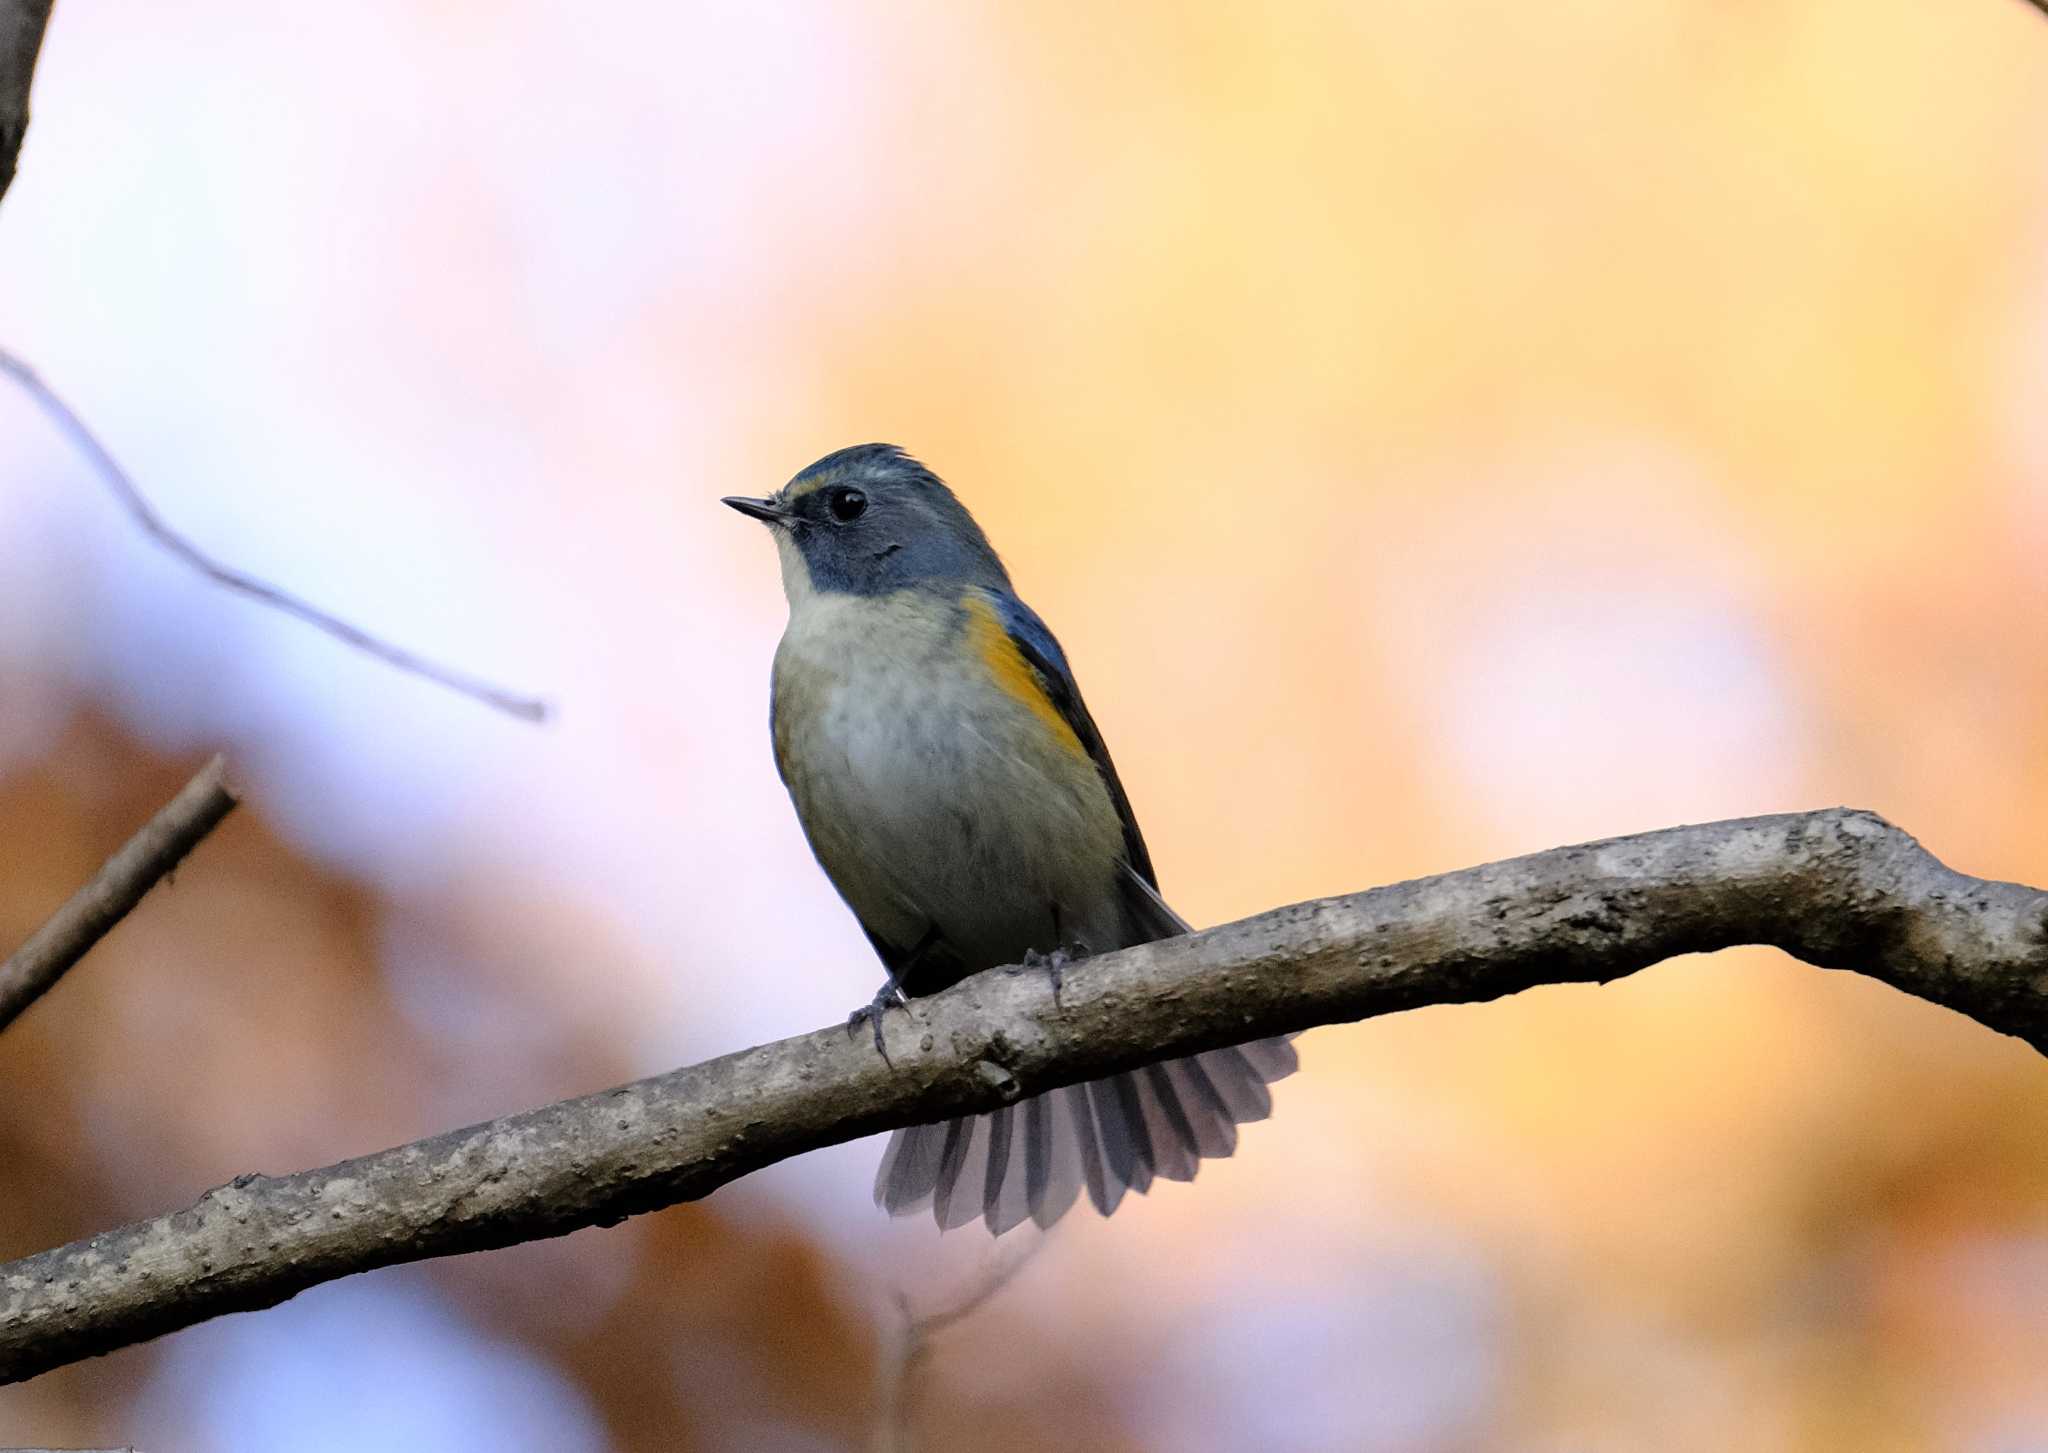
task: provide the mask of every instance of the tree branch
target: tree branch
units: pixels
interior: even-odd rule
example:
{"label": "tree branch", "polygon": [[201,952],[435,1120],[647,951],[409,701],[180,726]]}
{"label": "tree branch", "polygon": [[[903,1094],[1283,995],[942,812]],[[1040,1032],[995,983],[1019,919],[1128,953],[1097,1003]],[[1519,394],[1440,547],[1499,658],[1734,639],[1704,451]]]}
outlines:
{"label": "tree branch", "polygon": [[[0,373],[12,378],[84,456],[123,509],[154,543],[217,585],[295,617],[363,653],[524,720],[538,722],[549,715],[545,701],[508,690],[385,641],[275,585],[214,560],[167,524],[80,416],[22,359],[0,348]],[[27,126],[29,89],[53,0],[0,0],[0,198],[6,194]]]}
{"label": "tree branch", "polygon": [[998,1253],[998,1260],[965,1295],[942,1307],[919,1315],[907,1295],[899,1291],[894,1299],[898,1325],[895,1343],[883,1352],[877,1367],[876,1414],[869,1441],[869,1453],[914,1453],[915,1444],[911,1428],[917,1379],[929,1352],[933,1338],[974,1314],[1011,1283],[1048,1243],[1043,1233],[1016,1249],[1013,1241]]}
{"label": "tree branch", "polygon": [[0,199],[4,197],[15,175],[17,159],[29,121],[29,96],[32,78],[53,0],[0,0]]}
{"label": "tree branch", "polygon": [[108,490],[150,540],[216,585],[290,615],[365,654],[525,721],[543,722],[550,713],[546,701],[512,691],[392,644],[270,583],[212,558],[175,530],[162,518],[123,468],[74,410],[23,359],[0,347],[0,374],[12,378],[89,462]]}
{"label": "tree branch", "polygon": [[78,890],[0,968],[0,1030],[4,1030],[110,931],[162,879],[237,805],[237,799],[225,784],[225,760],[217,755],[100,869],[93,879]]}
{"label": "tree branch", "polygon": [[1426,1005],[1488,1000],[1539,984],[1611,980],[1676,955],[1766,943],[1819,967],[1854,969],[2048,1050],[2048,893],[1957,874],[1874,814],[1839,809],[1679,828],[1549,852],[1273,911],[1207,932],[1103,955],[1068,976],[1058,1007],[1042,974],[990,971],[885,1018],[892,1066],[839,1026],[744,1051],[640,1082],[285,1178],[241,1177],[179,1212],[0,1266],[0,1380],[14,1381],[219,1315],[269,1306],[316,1284],[372,1268],[549,1237],[693,1198],[786,1157],[901,1125],[943,1119],[1173,1055]]}

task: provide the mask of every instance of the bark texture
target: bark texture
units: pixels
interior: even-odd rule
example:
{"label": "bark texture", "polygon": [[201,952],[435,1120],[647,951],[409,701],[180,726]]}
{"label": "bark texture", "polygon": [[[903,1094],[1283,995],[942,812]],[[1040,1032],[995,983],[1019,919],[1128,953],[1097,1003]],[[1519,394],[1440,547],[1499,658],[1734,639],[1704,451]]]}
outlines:
{"label": "bark texture", "polygon": [[17,1380],[219,1315],[269,1306],[318,1283],[381,1266],[535,1240],[695,1198],[776,1160],[892,1127],[960,1115],[1123,1068],[1232,1043],[1421,1006],[1493,999],[1539,984],[1611,980],[1676,955],[1765,943],[1818,967],[1856,970],[2048,1050],[2048,893],[1955,873],[1875,814],[1837,809],[1684,827],[1578,846],[1279,909],[1203,933],[1108,954],[1069,971],[1058,1006],[1043,974],[997,969],[886,1017],[890,1067],[867,1038],[834,1026],[605,1091],[286,1178],[245,1175],[178,1212],[0,1266],[0,1380]]}

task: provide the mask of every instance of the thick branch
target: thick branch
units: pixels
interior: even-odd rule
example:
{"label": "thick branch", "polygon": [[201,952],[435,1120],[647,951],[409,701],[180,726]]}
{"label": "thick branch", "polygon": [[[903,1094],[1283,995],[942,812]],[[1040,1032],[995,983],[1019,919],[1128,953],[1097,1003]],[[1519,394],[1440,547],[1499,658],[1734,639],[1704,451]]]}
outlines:
{"label": "thick branch", "polygon": [[282,1179],[245,1175],[183,1211],[0,1266],[0,1379],[16,1380],[228,1312],[269,1306],[318,1283],[380,1266],[534,1240],[698,1197],[770,1162],[888,1128],[972,1111],[1149,1061],[1253,1038],[1427,1005],[1488,1000],[1538,984],[1611,980],[1675,955],[1766,943],[1815,965],[1858,970],[2048,1050],[2048,893],[1956,874],[1874,814],[1839,809],[1680,828],[1549,852],[1266,913],[1203,933],[1105,955],[1068,974],[1059,1008],[1043,975],[992,971],[886,1018],[891,1067],[863,1036],[828,1028],[589,1096]]}
{"label": "thick branch", "polygon": [[217,755],[101,868],[94,878],[79,889],[0,967],[0,1029],[5,1029],[110,931],[162,879],[238,804],[225,783],[225,760]]}
{"label": "thick branch", "polygon": [[52,6],[52,0],[0,0],[0,198],[4,198],[15,174],[17,159],[29,122],[29,96],[34,69]]}

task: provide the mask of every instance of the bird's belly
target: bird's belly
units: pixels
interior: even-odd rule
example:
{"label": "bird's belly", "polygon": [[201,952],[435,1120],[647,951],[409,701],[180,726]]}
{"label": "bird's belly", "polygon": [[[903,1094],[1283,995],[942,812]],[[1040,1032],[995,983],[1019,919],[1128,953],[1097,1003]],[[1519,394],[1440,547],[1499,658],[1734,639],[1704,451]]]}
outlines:
{"label": "bird's belly", "polygon": [[1018,961],[1026,951],[1082,942],[1095,949],[1115,946],[1121,824],[1093,761],[1071,751],[1032,712],[983,676],[949,669],[941,641],[930,654],[853,650],[830,663],[831,673],[802,671],[811,689],[791,691],[795,674],[778,667],[777,749],[800,819],[823,867],[868,930],[902,951],[914,948],[934,929],[968,970]]}

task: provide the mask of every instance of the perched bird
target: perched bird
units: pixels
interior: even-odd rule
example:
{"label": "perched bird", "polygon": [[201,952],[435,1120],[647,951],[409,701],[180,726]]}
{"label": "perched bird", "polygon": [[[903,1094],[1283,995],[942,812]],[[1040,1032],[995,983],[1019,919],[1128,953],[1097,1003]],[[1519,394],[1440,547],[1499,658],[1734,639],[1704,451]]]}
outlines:
{"label": "perched bird", "polygon": [[[771,720],[775,759],[814,854],[872,942],[889,980],[849,1027],[871,1016],[879,1049],[881,1015],[902,997],[934,993],[981,969],[1029,962],[1054,971],[1085,956],[1189,931],[1164,901],[1130,804],[1055,638],[1014,592],[1004,567],[971,515],[937,476],[897,447],[871,443],[828,454],[769,498],[727,497],[723,502],[773,529],[791,614],[772,667]],[[1028,1218],[1048,1227],[1085,1192],[1103,1215],[1159,1178],[1191,1180],[1201,1160],[1232,1154],[1239,1125],[1270,1113],[1269,1084],[1297,1067],[1291,1043],[1270,1038],[1065,1088],[989,1113],[894,1132],[877,1173],[876,1201],[894,1215],[930,1208],[942,1229],[982,1218],[998,1236]]]}

